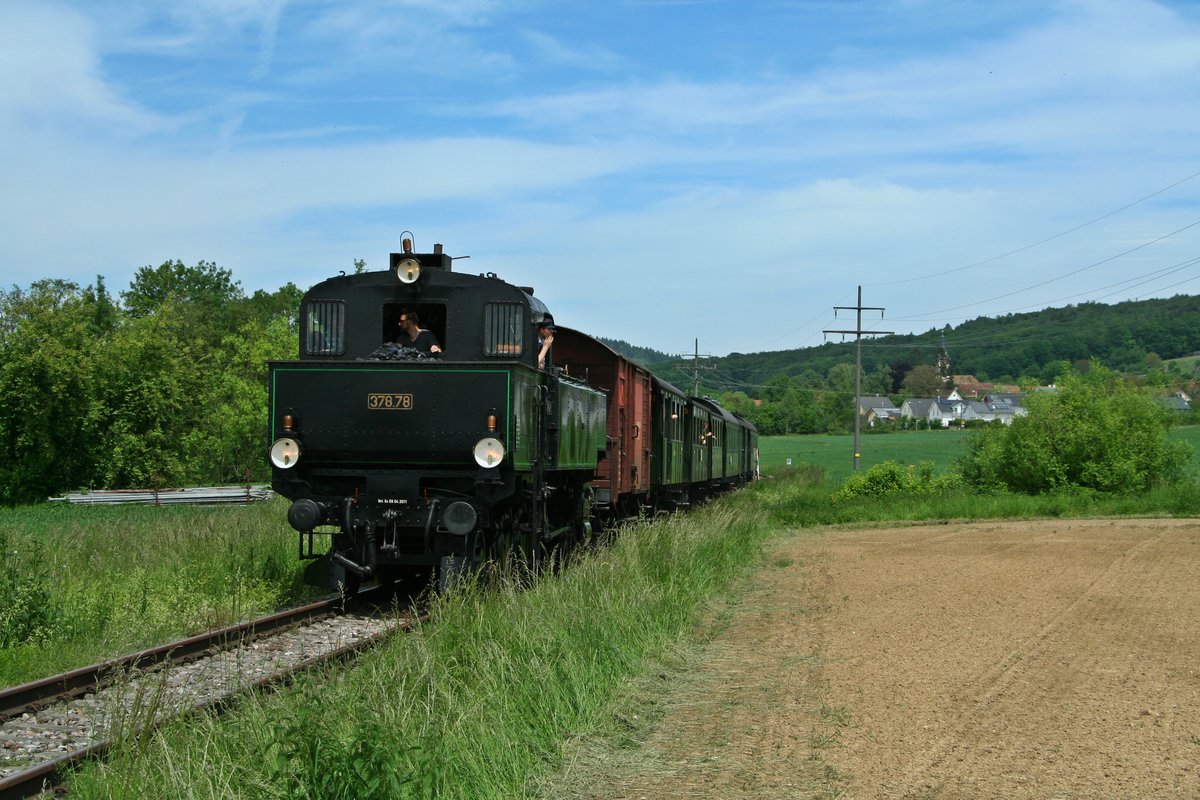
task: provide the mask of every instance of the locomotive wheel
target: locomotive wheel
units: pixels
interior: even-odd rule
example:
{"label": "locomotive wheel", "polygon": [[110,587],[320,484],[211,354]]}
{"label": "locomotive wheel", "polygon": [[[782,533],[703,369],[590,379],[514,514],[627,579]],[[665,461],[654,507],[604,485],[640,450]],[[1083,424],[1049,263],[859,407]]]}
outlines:
{"label": "locomotive wheel", "polygon": [[580,491],[575,510],[575,518],[573,523],[575,539],[574,546],[579,549],[586,550],[594,547],[598,537],[600,522],[593,512],[593,506],[594,496],[590,487]]}
{"label": "locomotive wheel", "polygon": [[533,523],[532,514],[527,506],[522,506],[519,512],[521,523],[517,528],[521,553],[531,575],[535,575],[542,569],[545,558],[545,547],[537,527]]}
{"label": "locomotive wheel", "polygon": [[515,574],[527,573],[533,575],[540,569],[543,559],[543,546],[532,522],[532,515],[527,504],[512,508],[501,520],[498,542],[500,546],[497,555],[497,561],[504,571]]}
{"label": "locomotive wheel", "polygon": [[486,549],[485,557],[502,569],[508,568],[517,548],[517,536],[516,532],[519,521],[516,509],[510,509],[500,516]]}

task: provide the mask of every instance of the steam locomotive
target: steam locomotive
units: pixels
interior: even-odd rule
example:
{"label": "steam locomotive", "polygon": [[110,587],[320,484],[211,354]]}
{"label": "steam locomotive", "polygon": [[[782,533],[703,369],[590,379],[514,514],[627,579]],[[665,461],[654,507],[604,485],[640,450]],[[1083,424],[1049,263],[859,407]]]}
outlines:
{"label": "steam locomotive", "polygon": [[[511,285],[492,273],[474,275],[453,271],[453,259],[437,244],[432,253],[415,253],[406,238],[401,252],[390,254],[389,270],[338,275],[313,286],[302,299],[299,321],[299,360],[269,362],[270,457],[273,490],[292,501],[287,520],[299,534],[300,558],[314,560],[314,581],[352,590],[366,579],[394,580],[409,572],[436,572],[442,579],[488,560],[518,555],[535,568],[553,549],[568,549],[624,518],[685,507],[752,479],[757,469],[757,432],[752,424],[707,398],[690,397],[589,335],[559,325],[546,363],[539,367],[537,329],[554,319],[532,288]],[[399,334],[401,316],[415,314],[441,345],[437,354],[415,349]]]}

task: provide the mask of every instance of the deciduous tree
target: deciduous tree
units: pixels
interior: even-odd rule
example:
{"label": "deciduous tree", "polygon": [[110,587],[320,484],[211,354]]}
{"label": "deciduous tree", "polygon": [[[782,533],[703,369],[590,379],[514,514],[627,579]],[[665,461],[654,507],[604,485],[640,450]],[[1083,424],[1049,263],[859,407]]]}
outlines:
{"label": "deciduous tree", "polygon": [[941,396],[945,391],[944,381],[937,373],[935,367],[927,364],[921,364],[910,370],[903,380],[903,387],[914,397],[930,397]]}
{"label": "deciduous tree", "polygon": [[94,306],[76,284],[58,279],[34,282],[27,293],[15,288],[0,294],[0,422],[0,502],[12,503],[36,501],[75,485],[80,476],[89,474],[97,451],[85,421],[95,401],[95,378],[94,361],[100,342],[95,330]]}
{"label": "deciduous tree", "polygon": [[1057,392],[1036,393],[1027,398],[1028,416],[1015,419],[1011,426],[993,426],[979,433],[962,465],[964,477],[977,486],[1000,486],[1019,492],[1039,493],[1077,487],[1109,492],[1143,491],[1156,484],[1182,479],[1191,454],[1187,443],[1167,439],[1170,418],[1159,403],[1106,368],[1094,363],[1086,375],[1071,373],[1061,377]]}

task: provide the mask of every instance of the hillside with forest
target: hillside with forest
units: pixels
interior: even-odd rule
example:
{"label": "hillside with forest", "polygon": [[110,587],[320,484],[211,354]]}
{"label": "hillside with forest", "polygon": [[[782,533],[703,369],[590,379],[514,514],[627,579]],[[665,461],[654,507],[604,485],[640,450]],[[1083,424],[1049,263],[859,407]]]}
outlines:
{"label": "hillside with forest", "polygon": [[[952,374],[970,374],[982,381],[1011,384],[1052,382],[1065,365],[1082,365],[1094,358],[1120,373],[1146,374],[1162,367],[1164,361],[1188,356],[1200,351],[1200,296],[1180,295],[1172,298],[1125,302],[1113,305],[1090,303],[992,318],[985,317],[919,334],[885,336],[862,340],[863,377],[870,376],[873,393],[890,394],[902,392],[904,378],[918,365],[934,365],[944,346]],[[782,374],[804,385],[819,386],[836,366],[855,363],[853,340],[794,350],[744,354],[702,360],[698,373],[703,387],[711,393],[742,390],[753,396]],[[611,346],[653,369],[661,378],[682,387],[691,387],[696,366],[691,359],[667,356],[652,350],[653,358],[642,357],[648,348],[629,348],[622,342],[608,342]]]}
{"label": "hillside with forest", "polygon": [[[1052,384],[1067,371],[1086,372],[1093,360],[1139,384],[1167,391],[1172,388],[1194,390],[1200,367],[1192,356],[1200,350],[1200,296],[1180,295],[1171,298],[1124,302],[1112,305],[1089,303],[992,318],[984,317],[920,334],[883,336],[862,341],[862,395],[890,395],[898,406],[903,398],[943,395],[949,391],[947,375],[973,375],[978,381],[1027,387]],[[851,340],[786,351],[740,354],[698,360],[667,356],[651,349],[651,358],[642,357],[647,348],[626,348],[626,343],[609,341],[609,345],[648,366],[657,376],[688,392],[712,396],[753,421],[764,434],[836,432],[852,428],[855,381],[855,343]]]}

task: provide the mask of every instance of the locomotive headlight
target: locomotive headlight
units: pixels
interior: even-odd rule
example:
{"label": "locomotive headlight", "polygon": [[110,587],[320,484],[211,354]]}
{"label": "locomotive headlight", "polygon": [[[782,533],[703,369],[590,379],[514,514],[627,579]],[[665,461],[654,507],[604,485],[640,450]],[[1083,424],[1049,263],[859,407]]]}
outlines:
{"label": "locomotive headlight", "polygon": [[294,466],[298,462],[301,452],[300,443],[291,437],[281,437],[274,442],[270,450],[270,460],[275,467],[282,469],[288,469]]}
{"label": "locomotive headlight", "polygon": [[407,284],[411,284],[415,282],[419,279],[421,270],[420,264],[417,259],[410,257],[406,257],[399,261],[395,269],[396,274],[401,283]]}
{"label": "locomotive headlight", "polygon": [[498,466],[505,456],[505,447],[498,439],[491,437],[486,437],[476,443],[473,453],[476,461],[482,468],[490,468]]}

